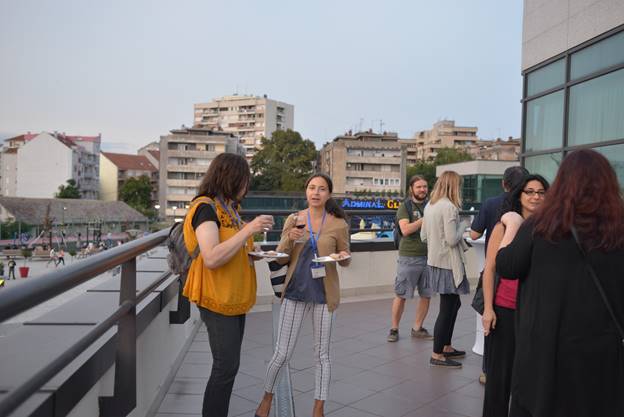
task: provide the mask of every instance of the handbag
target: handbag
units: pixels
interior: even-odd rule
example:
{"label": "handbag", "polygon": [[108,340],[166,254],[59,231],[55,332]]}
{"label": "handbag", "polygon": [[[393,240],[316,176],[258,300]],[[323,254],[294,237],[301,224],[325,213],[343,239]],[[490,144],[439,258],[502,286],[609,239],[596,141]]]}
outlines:
{"label": "handbag", "polygon": [[598,278],[591,264],[590,264],[585,251],[582,246],[575,227],[573,225],[571,228],[571,232],[574,238],[578,248],[582,255],[586,263],[586,267],[596,286],[600,294],[604,304],[610,314],[612,319],[615,324],[620,336],[621,340],[622,347],[624,347],[624,331],[621,324],[620,324],[615,315],[614,311]]}
{"label": "handbag", "polygon": [[484,308],[484,298],[482,285],[483,283],[483,271],[481,271],[478,282],[473,299],[471,303],[472,308],[479,314],[483,316]]}

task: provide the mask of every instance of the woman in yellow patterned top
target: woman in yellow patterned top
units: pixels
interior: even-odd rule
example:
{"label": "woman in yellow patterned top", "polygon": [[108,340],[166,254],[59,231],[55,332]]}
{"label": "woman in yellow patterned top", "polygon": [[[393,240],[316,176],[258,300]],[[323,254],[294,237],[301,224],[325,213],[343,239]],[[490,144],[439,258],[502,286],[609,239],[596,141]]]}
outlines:
{"label": "woman in yellow patterned top", "polygon": [[201,318],[207,329],[213,360],[212,371],[205,390],[202,416],[227,417],[233,384],[238,370],[245,323],[245,315],[256,301],[256,279],[253,260],[248,254],[253,248],[253,234],[273,228],[273,216],[260,215],[247,224],[243,222],[238,213],[238,203],[246,194],[250,180],[250,171],[246,159],[239,155],[225,153],[217,156],[212,162],[199,187],[198,195],[193,201],[185,218],[183,229],[186,248],[192,254],[199,246],[199,255],[192,262],[182,294],[198,306]]}

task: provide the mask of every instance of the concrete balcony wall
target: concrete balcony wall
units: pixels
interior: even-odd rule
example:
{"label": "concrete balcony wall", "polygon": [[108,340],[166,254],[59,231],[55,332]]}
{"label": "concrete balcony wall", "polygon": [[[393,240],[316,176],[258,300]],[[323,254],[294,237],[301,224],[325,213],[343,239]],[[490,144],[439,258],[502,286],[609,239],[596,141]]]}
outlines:
{"label": "concrete balcony wall", "polygon": [[[351,265],[345,268],[339,266],[338,271],[340,279],[341,295],[345,297],[361,295],[386,294],[392,293],[396,274],[396,263],[398,255],[398,250],[390,250],[388,251],[377,251],[353,252]],[[474,246],[465,253],[467,262],[466,269],[467,277],[474,288],[484,263],[483,238],[476,241],[468,240]],[[267,263],[259,260],[256,264],[257,286],[257,305],[270,304],[274,297],[272,287],[270,283]]]}
{"label": "concrete balcony wall", "polygon": [[[137,339],[137,406],[127,417],[140,417],[152,415],[156,411],[152,409],[157,406],[166,392],[161,390],[168,388],[175,375],[172,370],[177,370],[201,322],[197,308],[191,306],[191,317],[184,325],[169,325],[169,311],[175,311],[177,304],[177,296],[166,306]],[[67,416],[72,417],[99,416],[98,396],[112,396],[114,383],[114,365],[104,375],[89,391]]]}

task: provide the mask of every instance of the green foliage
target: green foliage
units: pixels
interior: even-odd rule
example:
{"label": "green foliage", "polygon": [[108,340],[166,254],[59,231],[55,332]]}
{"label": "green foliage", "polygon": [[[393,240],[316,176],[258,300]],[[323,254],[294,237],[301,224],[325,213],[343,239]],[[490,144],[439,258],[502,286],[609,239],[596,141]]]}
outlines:
{"label": "green foliage", "polygon": [[314,171],[314,164],[318,158],[318,153],[313,142],[308,139],[304,140],[298,132],[289,129],[285,131],[280,130],[273,132],[270,139],[262,138],[262,149],[255,154],[251,163],[251,169],[254,174],[251,185],[251,189],[257,191],[302,191],[306,180]]}
{"label": "green foliage", "polygon": [[414,175],[421,175],[426,179],[430,190],[433,188],[436,180],[436,166],[441,165],[472,160],[474,158],[464,150],[452,148],[442,148],[437,151],[437,155],[433,161],[420,161],[413,165],[407,167],[406,172],[406,187],[409,183],[409,179]]}
{"label": "green foliage", "polygon": [[22,222],[21,224],[18,222],[12,221],[10,222],[5,222],[0,225],[1,232],[0,233],[0,239],[13,239],[20,231],[23,233],[28,232],[34,227]]}
{"label": "green foliage", "polygon": [[76,183],[75,179],[69,179],[66,181],[66,185],[60,185],[58,188],[59,191],[55,195],[56,198],[72,199],[81,199],[81,194],[79,188]]}
{"label": "green foliage", "polygon": [[149,177],[145,175],[138,177],[133,177],[129,178],[124,182],[119,191],[119,199],[143,214],[149,217],[155,217],[156,213],[152,205],[151,194],[152,196],[152,185]]}

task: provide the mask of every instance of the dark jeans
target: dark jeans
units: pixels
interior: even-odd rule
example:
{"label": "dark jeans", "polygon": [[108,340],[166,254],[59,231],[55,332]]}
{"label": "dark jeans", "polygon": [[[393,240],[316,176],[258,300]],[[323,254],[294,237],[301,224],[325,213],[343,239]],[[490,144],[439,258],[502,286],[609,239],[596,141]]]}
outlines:
{"label": "dark jeans", "polygon": [[203,417],[227,417],[232,390],[235,378],[239,368],[241,347],[245,324],[245,315],[227,316],[199,307],[200,315],[207,329],[213,360],[211,374],[206,387],[204,395],[202,413]]}
{"label": "dark jeans", "polygon": [[14,268],[9,268],[8,280],[9,279],[14,279],[14,280],[16,279],[15,274],[15,268],[13,267]]}
{"label": "dark jeans", "polygon": [[490,340],[487,365],[487,380],[485,390],[483,417],[505,417],[508,415],[512,372],[515,349],[515,311],[504,307],[494,306],[495,313],[497,318],[496,327],[489,336]]}
{"label": "dark jeans", "polygon": [[461,305],[459,295],[455,294],[440,294],[440,304],[439,313],[434,328],[434,335],[433,352],[437,354],[441,354],[445,345],[451,345],[451,341],[457,316],[458,311]]}

